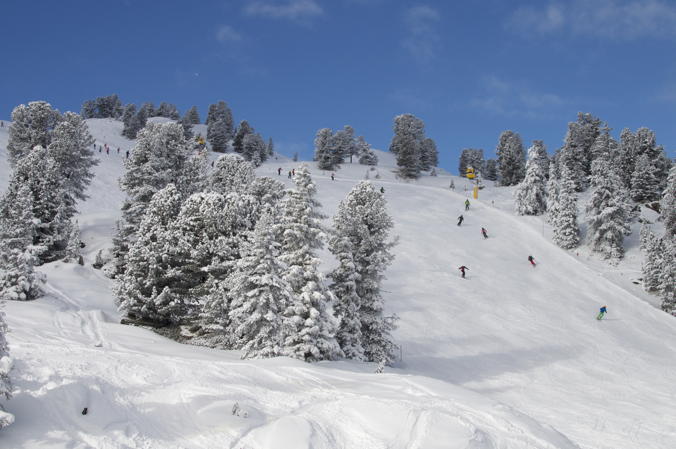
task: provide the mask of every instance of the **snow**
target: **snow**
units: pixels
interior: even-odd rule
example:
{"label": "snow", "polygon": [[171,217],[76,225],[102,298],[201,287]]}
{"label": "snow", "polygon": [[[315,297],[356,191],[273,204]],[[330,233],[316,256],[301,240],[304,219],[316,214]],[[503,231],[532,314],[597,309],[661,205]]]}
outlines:
{"label": "snow", "polygon": [[[101,154],[88,200],[79,207],[85,266],[55,262],[39,268],[47,275],[46,297],[30,302],[7,302],[6,307],[15,394],[5,405],[16,421],[1,432],[1,446],[11,448],[426,448],[671,449],[676,446],[676,382],[676,320],[645,301],[650,297],[631,281],[639,276],[638,228],[629,240],[626,261],[610,267],[583,248],[566,253],[550,242],[551,229],[538,217],[518,217],[513,214],[512,188],[494,188],[489,181],[467,213],[463,208],[468,180],[453,177],[457,190],[449,190],[449,174],[405,182],[395,179],[393,155],[378,151],[379,166],[368,174],[376,188],[384,187],[400,244],[393,249],[396,257],[384,283],[386,312],[400,315],[395,337],[403,359],[382,374],[374,374],[375,365],[345,361],[308,364],[287,358],[241,361],[239,351],[224,351],[179,344],[142,328],[120,325],[107,277],[91,267],[98,249],[109,247],[123,196],[116,181],[122,173],[124,154],[134,143],[120,135],[122,124],[110,119],[87,120],[98,145],[108,143],[112,152]],[[318,187],[318,198],[328,216],[369,169],[357,164],[346,164],[332,177],[309,163]],[[280,155],[257,169],[259,175],[272,176],[291,186],[286,173],[297,164]],[[0,187],[5,188],[10,173],[5,153],[7,126],[0,128]],[[324,273],[337,264],[325,249],[322,253]],[[608,305],[608,318],[601,322],[594,319],[601,305]],[[468,279],[460,279],[458,266],[469,266]],[[533,269],[526,259],[530,253],[539,265]],[[455,218],[462,213],[466,221],[458,228]],[[489,239],[481,238],[480,227],[487,228]]]}

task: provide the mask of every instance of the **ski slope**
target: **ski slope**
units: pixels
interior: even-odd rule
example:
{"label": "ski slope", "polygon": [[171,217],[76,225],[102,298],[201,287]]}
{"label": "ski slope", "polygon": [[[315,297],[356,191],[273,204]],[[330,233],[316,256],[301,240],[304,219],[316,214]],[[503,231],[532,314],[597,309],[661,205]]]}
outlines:
{"label": "ski slope", "polygon": [[[111,153],[102,152],[88,200],[79,207],[86,266],[56,262],[40,268],[47,276],[46,296],[34,302],[6,303],[16,393],[6,405],[17,421],[0,433],[0,448],[306,448],[599,449],[676,448],[676,321],[644,300],[645,296],[631,281],[638,259],[631,251],[627,262],[613,268],[594,260],[587,252],[564,252],[551,243],[539,217],[517,217],[512,214],[510,189],[486,187],[467,213],[463,209],[465,179],[455,178],[456,191],[449,190],[450,176],[425,177],[415,183],[396,180],[391,155],[379,152],[380,166],[368,176],[377,188],[383,186],[400,240],[384,285],[387,311],[400,317],[395,337],[402,350],[400,363],[382,374],[374,374],[374,365],[347,361],[308,364],[288,358],[240,361],[238,351],[222,351],[179,344],[143,329],[121,325],[110,291],[110,281],[91,266],[98,249],[109,247],[123,197],[116,182],[123,171],[124,152],[134,143],[120,136],[121,124],[105,118],[87,121],[98,144],[108,143]],[[335,181],[310,163],[325,213],[330,216],[355,183],[365,178],[367,167],[349,163],[336,173]],[[281,156],[258,168],[259,175],[277,177],[277,167],[282,167],[281,181],[291,185],[285,174],[296,164]],[[7,127],[0,129],[0,181],[4,190],[9,174],[5,151]],[[609,317],[601,322],[594,319],[601,305],[608,305]],[[322,252],[325,271],[334,265],[328,252]],[[458,266],[469,266],[468,279],[460,279]],[[531,253],[539,265],[533,269],[525,258]],[[466,217],[462,227],[455,224],[461,212]],[[487,227],[489,239],[481,238],[480,227]],[[231,413],[236,403],[240,414]]]}

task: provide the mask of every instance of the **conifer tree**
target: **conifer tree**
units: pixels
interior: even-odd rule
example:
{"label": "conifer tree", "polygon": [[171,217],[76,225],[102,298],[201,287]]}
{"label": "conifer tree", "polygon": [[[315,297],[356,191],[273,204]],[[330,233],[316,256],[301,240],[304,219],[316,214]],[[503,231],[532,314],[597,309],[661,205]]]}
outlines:
{"label": "conifer tree", "polygon": [[477,171],[481,171],[484,164],[484,157],[482,149],[463,149],[460,156],[459,165],[459,175],[462,177],[466,177],[467,172],[467,168],[471,167],[472,168]]}
{"label": "conifer tree", "polygon": [[589,183],[589,177],[591,173],[591,165],[594,155],[592,151],[592,147],[596,139],[601,134],[601,120],[588,113],[581,113],[580,111],[576,122],[569,123],[568,131],[565,138],[563,147],[560,151],[560,165],[565,165],[571,172],[575,181],[577,191],[582,191],[586,189]]}
{"label": "conifer tree", "polygon": [[563,249],[572,249],[579,245],[580,238],[579,236],[580,232],[577,220],[577,195],[575,189],[575,183],[572,174],[565,166],[562,170],[560,184],[558,188],[556,204],[550,209],[551,215],[551,221],[553,228],[553,242]]}
{"label": "conifer tree", "polygon": [[220,152],[224,153],[226,151],[228,142],[228,136],[225,122],[222,120],[216,120],[210,124],[207,130],[207,139],[211,145],[212,150],[215,152]]}
{"label": "conifer tree", "polygon": [[143,322],[162,325],[180,321],[183,303],[172,295],[172,287],[183,280],[177,279],[176,267],[180,265],[173,255],[175,254],[176,242],[172,237],[170,228],[179,213],[181,202],[181,195],[173,184],[169,184],[153,196],[139,225],[138,239],[132,245],[126,258],[126,269],[116,280],[114,292],[119,308],[127,319],[138,322]]}
{"label": "conifer tree", "polygon": [[65,249],[64,254],[63,260],[66,262],[78,262],[81,256],[81,242],[79,226],[76,221],[71,227],[67,245]]}
{"label": "conifer tree", "polygon": [[334,218],[334,234],[329,243],[329,249],[339,258],[340,265],[331,274],[334,290],[338,296],[336,310],[341,321],[338,333],[338,338],[347,356],[361,358],[362,349],[365,360],[389,363],[393,361],[395,347],[390,333],[394,327],[394,317],[385,317],[383,313],[383,301],[380,288],[386,267],[391,264],[394,257],[390,251],[395,242],[389,240],[389,235],[393,226],[392,218],[387,214],[385,198],[367,181],[362,181],[354,187],[345,200],[340,203],[337,215]]}
{"label": "conifer tree", "polygon": [[318,168],[325,170],[334,170],[335,159],[332,154],[332,148],[331,148],[333,133],[331,129],[327,128],[323,128],[318,131],[314,140],[315,150],[314,159],[318,164]]}
{"label": "conifer tree", "polygon": [[234,138],[234,124],[231,110],[224,101],[220,101],[216,104],[210,105],[208,112],[207,119],[205,123],[208,126],[221,119],[225,125],[225,131],[227,140]]}
{"label": "conifer tree", "polygon": [[264,141],[260,134],[252,133],[244,137],[242,145],[242,155],[246,160],[251,162],[256,167],[260,166],[267,158],[267,149]]}
{"label": "conifer tree", "polygon": [[184,118],[186,122],[194,125],[195,124],[200,124],[200,120],[199,113],[196,106],[192,106],[191,108],[187,110],[184,116]]}
{"label": "conifer tree", "polygon": [[243,144],[245,136],[254,132],[254,130],[249,124],[246,120],[243,120],[238,127],[234,137],[233,143],[233,147],[234,151],[241,154],[244,151]]}
{"label": "conifer tree", "polygon": [[666,188],[663,193],[660,208],[662,217],[664,221],[665,231],[665,239],[672,240],[676,240],[676,166],[673,166],[669,172],[669,174]]}
{"label": "conifer tree", "polygon": [[422,142],[424,139],[424,122],[411,114],[404,114],[395,117],[394,122],[394,135],[390,145],[390,151],[397,156],[397,164],[399,168],[399,175],[405,178],[418,178],[420,173],[420,162]]}
{"label": "conifer tree", "polygon": [[273,220],[269,214],[264,214],[255,227],[252,243],[245,248],[243,257],[238,261],[236,271],[229,281],[231,286],[229,295],[233,298],[229,314],[237,346],[243,350],[243,358],[259,358],[280,356],[285,335],[283,313],[292,304],[293,300],[290,286],[286,283],[283,276],[286,267],[278,260],[279,244],[275,240],[272,228]]}
{"label": "conifer tree", "polygon": [[273,157],[274,155],[274,148],[273,139],[270,137],[268,141],[267,147],[267,151],[268,157]]}
{"label": "conifer tree", "polygon": [[95,157],[91,147],[94,141],[84,120],[77,114],[70,112],[66,112],[59,123],[55,127],[52,134],[52,140],[48,148],[49,155],[56,162],[57,168],[63,180],[63,186],[69,199],[73,204],[77,200],[83,200],[87,199],[86,190],[94,176],[93,169],[99,162]]}
{"label": "conifer tree", "polygon": [[209,190],[218,192],[224,195],[233,192],[245,192],[253,181],[255,177],[253,165],[238,155],[232,154],[227,154],[220,157],[216,162],[209,180]]}
{"label": "conifer tree", "polygon": [[436,144],[433,139],[429,138],[425,138],[422,142],[421,147],[421,170],[427,171],[437,166],[438,164],[438,152]]}
{"label": "conifer tree", "polygon": [[494,159],[489,159],[485,161],[485,166],[482,175],[484,179],[492,181],[497,181],[498,177],[497,166],[497,161]]}
{"label": "conifer tree", "polygon": [[525,177],[519,185],[515,192],[515,204],[516,212],[520,215],[539,215],[545,212],[546,208],[546,176],[543,170],[543,164],[541,158],[541,146],[535,145],[529,149],[529,158],[526,167],[526,173]]}
{"label": "conifer tree", "polygon": [[0,202],[0,300],[32,300],[40,295],[42,276],[33,270],[38,261],[33,254],[32,249],[35,227],[32,209],[31,191],[27,185],[11,186]]}
{"label": "conifer tree", "polygon": [[616,260],[622,258],[624,254],[623,241],[628,228],[627,223],[626,201],[624,197],[624,191],[621,182],[612,167],[607,156],[602,156],[595,160],[592,166],[592,173],[591,180],[592,192],[591,197],[586,207],[587,221],[588,225],[587,232],[587,240],[592,250],[600,253],[605,258]]}
{"label": "conifer tree", "polygon": [[508,130],[500,134],[499,142],[496,150],[499,175],[500,185],[507,186],[519,184],[523,178],[525,173],[525,154],[520,136],[512,131]]}
{"label": "conifer tree", "polygon": [[547,212],[546,219],[550,224],[554,224],[559,208],[559,189],[560,191],[559,180],[556,171],[556,166],[553,162],[549,167],[549,176],[547,184]]}
{"label": "conifer tree", "polygon": [[12,122],[8,129],[9,137],[7,145],[7,151],[10,164],[13,166],[36,146],[47,147],[51,141],[52,135],[51,131],[61,119],[60,113],[56,110],[52,108],[50,104],[44,101],[31,102],[27,105],[22,104],[16,107],[12,112]]}
{"label": "conifer tree", "polygon": [[[10,356],[6,336],[8,329],[6,324],[4,311],[0,307],[0,398],[7,400],[11,399],[13,387],[10,378],[10,373],[12,368],[13,362]],[[0,429],[1,429],[10,425],[14,422],[14,416],[4,410],[1,402],[0,404]]]}
{"label": "conifer tree", "polygon": [[125,106],[122,117],[123,126],[122,135],[130,139],[135,139],[141,127],[138,121],[136,108],[135,104],[129,104]]}
{"label": "conifer tree", "polygon": [[283,344],[285,355],[308,361],[313,361],[337,358],[341,353],[335,338],[337,322],[329,310],[334,297],[324,285],[322,276],[318,269],[320,261],[314,252],[322,247],[323,230],[320,221],[323,217],[320,211],[321,204],[315,199],[316,187],[312,180],[307,166],[302,166],[296,170],[294,181],[296,188],[289,192],[283,203],[283,211],[275,230],[277,237],[281,244],[280,259],[287,267],[284,279],[290,286],[293,293],[293,301],[284,314],[288,331]]}
{"label": "conifer tree", "polygon": [[643,154],[638,157],[635,165],[634,172],[631,178],[631,186],[630,195],[632,200],[641,203],[655,200],[659,198],[659,187],[660,182],[655,175],[657,171],[653,160],[651,160],[647,154]]}
{"label": "conifer tree", "polygon": [[659,280],[659,290],[662,301],[661,308],[666,312],[676,316],[676,242],[674,239],[668,240],[665,238],[663,242],[664,251],[662,257],[662,265]]}
{"label": "conifer tree", "polygon": [[374,151],[372,150],[370,145],[365,140],[363,136],[359,136],[357,143],[359,158],[359,164],[365,165],[376,166],[378,162],[378,158]]}
{"label": "conifer tree", "polygon": [[644,252],[644,256],[642,266],[643,286],[646,291],[651,292],[659,291],[661,270],[663,266],[663,258],[665,251],[665,247],[662,240],[654,235],[645,224],[641,229],[641,245]]}

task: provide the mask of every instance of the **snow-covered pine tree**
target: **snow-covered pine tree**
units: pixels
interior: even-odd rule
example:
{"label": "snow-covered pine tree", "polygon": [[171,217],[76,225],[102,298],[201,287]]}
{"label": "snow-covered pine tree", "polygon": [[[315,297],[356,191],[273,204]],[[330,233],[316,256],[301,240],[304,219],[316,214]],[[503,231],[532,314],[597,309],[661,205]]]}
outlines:
{"label": "snow-covered pine tree", "polygon": [[486,160],[482,175],[484,179],[492,181],[497,181],[498,177],[497,164],[497,160],[493,159]]}
{"label": "snow-covered pine tree", "polygon": [[251,162],[256,167],[260,166],[267,158],[267,149],[264,141],[261,135],[257,133],[250,133],[245,136],[242,143],[242,155],[244,159]]}
{"label": "snow-covered pine tree", "polygon": [[176,105],[169,103],[165,102],[161,102],[158,108],[155,112],[155,116],[163,117],[168,118],[175,120],[180,120],[180,115],[177,109]]}
{"label": "snow-covered pine tree", "polygon": [[660,282],[661,270],[663,266],[663,257],[665,253],[665,247],[661,238],[659,238],[644,224],[641,229],[641,246],[644,252],[644,256],[642,265],[643,287],[647,292],[654,292],[659,290],[660,286]]}
{"label": "snow-covered pine tree", "polygon": [[227,140],[234,138],[234,125],[232,113],[227,104],[223,101],[220,101],[216,104],[210,105],[207,117],[205,124],[208,126],[214,122],[220,120],[224,121]]}
{"label": "snow-covered pine tree", "polygon": [[252,164],[236,154],[226,154],[217,159],[209,180],[209,185],[208,189],[226,195],[232,192],[244,193],[255,178],[254,168]]}
{"label": "snow-covered pine tree", "polygon": [[246,120],[240,121],[240,123],[235,134],[233,141],[233,147],[234,151],[241,154],[244,150],[243,146],[243,142],[246,135],[254,133],[254,130]]}
{"label": "snow-covered pine tree", "polygon": [[318,130],[314,140],[315,151],[314,154],[314,159],[318,164],[318,168],[325,170],[334,170],[335,159],[332,154],[332,146],[331,148],[333,134],[332,130],[328,128],[323,128]]}
{"label": "snow-covered pine tree", "polygon": [[418,178],[420,173],[420,159],[422,143],[424,139],[424,125],[423,121],[411,114],[403,114],[395,117],[394,122],[394,135],[390,145],[390,151],[397,156],[397,164],[399,168],[399,175],[405,178]]}
{"label": "snow-covered pine tree", "polygon": [[350,162],[352,162],[352,157],[357,154],[358,149],[354,135],[354,130],[350,125],[345,125],[343,129],[336,132],[331,139],[331,154],[333,158],[333,166],[338,167],[343,163],[346,157],[350,157]]}
{"label": "snow-covered pine tree", "polygon": [[622,184],[611,165],[607,155],[602,155],[592,163],[591,185],[592,193],[586,207],[587,223],[587,240],[592,250],[599,253],[605,258],[614,260],[621,259],[624,255],[623,240],[628,228],[627,221],[626,201]]}
{"label": "snow-covered pine tree", "polygon": [[81,257],[81,241],[80,234],[79,225],[76,221],[71,227],[68,242],[64,252],[63,262],[73,262],[77,263]]}
{"label": "snow-covered pine tree", "polygon": [[461,153],[459,164],[459,176],[466,177],[467,172],[467,168],[470,167],[478,171],[482,171],[484,163],[484,155],[483,149],[463,149]]}
{"label": "snow-covered pine tree", "polygon": [[[13,387],[10,378],[10,373],[12,368],[13,362],[10,356],[9,349],[6,338],[8,330],[5,320],[5,315],[2,309],[2,305],[0,302],[0,398],[7,400],[11,399]],[[4,410],[1,402],[0,404],[0,429],[1,429],[10,425],[14,422],[14,416]]]}
{"label": "snow-covered pine tree", "polygon": [[556,205],[552,204],[550,219],[553,227],[553,242],[563,249],[571,249],[577,247],[580,241],[580,230],[577,221],[578,212],[577,209],[577,196],[574,179],[569,169],[563,167],[561,173],[561,179],[558,186]]}
{"label": "snow-covered pine tree", "polygon": [[179,322],[184,311],[182,301],[171,294],[172,287],[176,284],[183,282],[177,272],[183,261],[178,261],[175,256],[176,240],[172,235],[171,226],[178,216],[181,204],[181,195],[173,184],[169,184],[153,195],[139,226],[138,238],[131,247],[126,257],[126,270],[117,277],[113,290],[119,309],[124,315],[126,319],[135,322],[158,325],[163,325]]}
{"label": "snow-covered pine tree", "polygon": [[559,193],[560,189],[559,180],[557,176],[556,164],[552,162],[549,166],[549,176],[547,184],[547,211],[546,218],[547,222],[553,225],[556,219],[556,215],[558,214],[559,206]]}
{"label": "snow-covered pine tree", "polygon": [[74,204],[76,200],[82,200],[87,199],[86,190],[94,176],[93,169],[99,162],[95,157],[91,147],[94,141],[84,120],[77,114],[70,112],[66,112],[59,123],[53,129],[51,142],[48,148],[49,155],[56,162],[58,170],[63,179],[63,186],[67,195],[67,200]]}
{"label": "snow-covered pine tree", "polygon": [[36,146],[47,147],[51,141],[52,135],[52,130],[61,119],[60,113],[56,110],[52,108],[50,104],[44,101],[31,102],[27,105],[22,104],[16,107],[12,112],[12,122],[8,129],[9,135],[7,146],[7,152],[10,164],[13,166]]}
{"label": "snow-covered pine tree", "polygon": [[175,183],[183,195],[189,194],[191,187],[187,181],[186,170],[195,168],[189,165],[191,150],[184,137],[182,126],[176,123],[149,123],[139,134],[136,144],[129,159],[125,160],[126,172],[120,180],[120,187],[127,195],[122,207],[122,221],[114,241],[113,253],[116,259],[113,270],[110,274],[114,277],[124,270],[124,260],[129,248],[135,240],[137,231],[144,213],[154,194],[171,183]]}
{"label": "snow-covered pine tree", "polygon": [[659,279],[659,290],[662,301],[661,308],[666,312],[676,316],[676,240],[672,239],[668,240],[664,237],[663,244],[664,251],[662,255],[662,264]]}
{"label": "snow-covered pine tree", "polygon": [[285,338],[284,319],[283,313],[293,302],[291,288],[283,278],[285,267],[278,259],[279,243],[275,241],[273,227],[274,219],[267,213],[261,217],[254,230],[252,242],[245,247],[243,257],[238,261],[236,270],[229,280],[231,301],[229,315],[237,347],[243,350],[242,358],[263,358],[279,356],[282,352],[282,344]]}
{"label": "snow-covered pine tree", "polygon": [[137,112],[135,104],[129,104],[125,106],[122,117],[123,126],[122,135],[130,139],[135,139],[140,129],[140,125],[137,118]]}
{"label": "snow-covered pine tree", "polygon": [[424,138],[421,144],[421,170],[427,171],[432,169],[438,165],[438,152],[436,144],[433,139],[429,138]]}
{"label": "snow-covered pine tree", "polygon": [[267,144],[267,150],[268,158],[273,157],[274,155],[274,148],[273,139],[270,137]]}
{"label": "snow-covered pine tree", "polygon": [[255,209],[259,217],[266,212],[275,217],[278,211],[280,204],[286,193],[285,186],[278,180],[268,177],[256,177],[249,185],[247,192],[255,198],[258,205]]}
{"label": "snow-covered pine tree", "polygon": [[531,152],[535,153],[533,157],[534,162],[541,166],[542,170],[546,177],[548,177],[550,160],[545,146],[543,140],[534,140],[533,145],[529,148],[527,153],[530,160]]}
{"label": "snow-covered pine tree", "polygon": [[216,152],[220,152],[224,153],[226,151],[228,142],[228,136],[226,124],[224,120],[220,119],[210,123],[207,129],[207,139],[211,146],[212,150]]}
{"label": "snow-covered pine tree", "polygon": [[625,188],[627,189],[631,189],[631,180],[635,167],[637,147],[636,136],[628,129],[626,128],[621,131],[619,143],[612,160],[614,168]]}
{"label": "snow-covered pine tree", "polygon": [[591,150],[594,143],[601,131],[601,120],[588,113],[581,113],[580,111],[576,122],[570,122],[563,146],[560,151],[560,165],[564,165],[572,172],[576,185],[577,191],[582,191],[586,189],[588,184],[588,179],[591,173],[591,165],[594,155]]}
{"label": "snow-covered pine tree", "polygon": [[335,358],[342,354],[335,338],[337,323],[331,312],[331,304],[334,298],[331,292],[324,286],[323,277],[318,269],[320,261],[315,252],[322,247],[323,231],[320,221],[323,217],[320,211],[321,204],[315,199],[316,187],[310,175],[308,167],[304,165],[296,170],[294,181],[296,188],[290,191],[283,201],[282,214],[275,227],[276,239],[281,242],[280,259],[287,267],[284,279],[290,286],[293,293],[293,300],[284,313],[284,322],[288,329],[283,345],[285,355],[307,361],[314,361]]}
{"label": "snow-covered pine tree", "polygon": [[[394,257],[390,250],[396,242],[389,239],[393,222],[386,209],[386,202],[383,195],[377,191],[369,181],[362,181],[353,188],[346,198],[340,204],[334,220],[334,233],[329,243],[329,248],[339,260],[340,264],[331,274],[334,290],[338,296],[336,308],[341,320],[338,336],[346,354],[358,357],[362,349],[365,360],[389,363],[393,361],[395,348],[390,333],[394,327],[394,317],[385,317],[383,313],[384,306],[380,288],[385,269],[390,265]],[[359,333],[355,329],[355,320],[359,321]]]}
{"label": "snow-covered pine tree", "polygon": [[676,240],[676,166],[673,166],[669,172],[667,184],[662,196],[660,205],[661,215],[664,221],[665,231],[665,239],[672,240]]}
{"label": "snow-covered pine tree", "polygon": [[529,150],[528,161],[526,165],[526,175],[515,191],[515,208],[518,215],[539,215],[545,212],[546,208],[546,175],[543,169],[541,150],[544,148],[540,145],[533,145]]}
{"label": "snow-covered pine tree", "polygon": [[97,109],[95,101],[91,100],[87,100],[83,102],[81,109],[81,116],[86,119],[96,118],[97,114]]}
{"label": "snow-covered pine tree", "polygon": [[653,201],[659,198],[660,188],[660,182],[655,175],[657,171],[654,164],[655,160],[651,160],[649,156],[644,153],[639,156],[635,164],[634,172],[631,178],[631,184],[630,195],[632,200],[639,203]]}
{"label": "snow-covered pine tree", "polygon": [[0,202],[0,300],[33,300],[41,294],[41,288],[42,276],[33,269],[38,260],[32,253],[32,247],[35,230],[35,224],[32,209],[32,198],[30,188],[26,185],[10,185],[9,189]]}
{"label": "snow-covered pine tree", "polygon": [[376,166],[378,162],[378,157],[372,149],[369,143],[365,141],[364,136],[359,136],[357,143],[359,158],[358,162],[363,165]]}
{"label": "snow-covered pine tree", "polygon": [[192,106],[191,108],[187,110],[184,116],[184,120],[188,123],[193,124],[200,124],[200,120],[199,113],[196,106]]}
{"label": "snow-covered pine tree", "polygon": [[510,130],[506,130],[500,135],[498,145],[496,149],[500,185],[507,186],[519,184],[525,175],[525,154],[522,141],[520,135]]}
{"label": "snow-covered pine tree", "polygon": [[188,140],[192,139],[194,136],[193,129],[193,125],[190,121],[190,119],[186,116],[185,116],[178,121],[181,125],[183,127],[184,135],[185,139]]}

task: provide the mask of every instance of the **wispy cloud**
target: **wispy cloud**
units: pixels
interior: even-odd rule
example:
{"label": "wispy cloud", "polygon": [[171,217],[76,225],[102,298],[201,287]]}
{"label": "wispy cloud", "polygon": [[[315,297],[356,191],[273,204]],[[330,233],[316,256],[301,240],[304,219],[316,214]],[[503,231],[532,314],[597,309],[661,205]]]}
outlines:
{"label": "wispy cloud", "polygon": [[242,35],[230,26],[228,25],[221,25],[216,32],[215,36],[217,41],[223,43],[234,42],[238,42],[242,40]]}
{"label": "wispy cloud", "polygon": [[556,94],[545,92],[538,92],[521,83],[510,82],[495,76],[486,76],[481,81],[481,94],[470,100],[470,106],[493,114],[512,117],[536,118],[551,114],[552,111],[563,105],[567,102]]}
{"label": "wispy cloud", "polygon": [[409,8],[405,13],[404,18],[406,29],[406,35],[402,43],[403,48],[408,51],[413,58],[418,62],[424,64],[429,64],[437,55],[440,38],[437,28],[437,24],[441,19],[439,12],[435,9],[426,5],[420,5]]}
{"label": "wispy cloud", "polygon": [[306,0],[268,1],[257,0],[247,2],[243,11],[245,15],[271,18],[276,19],[283,19],[295,21],[306,20],[323,15],[324,11],[320,5],[314,0]]}
{"label": "wispy cloud", "polygon": [[641,38],[669,38],[676,37],[676,2],[661,0],[574,0],[568,1],[554,0],[543,6],[526,6],[517,8],[504,25],[509,29],[524,35],[541,35],[564,32],[573,36],[592,37],[611,39],[630,40]]}

